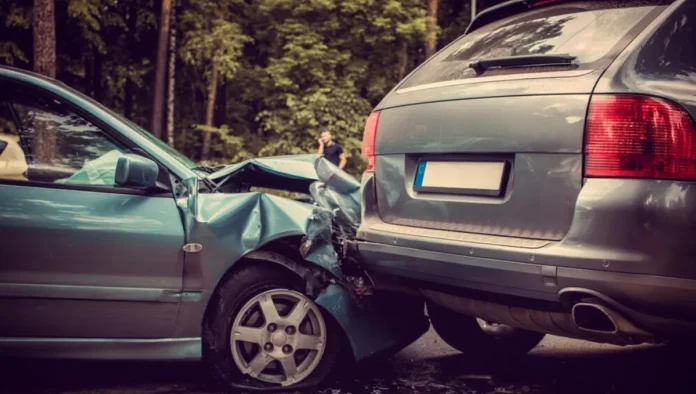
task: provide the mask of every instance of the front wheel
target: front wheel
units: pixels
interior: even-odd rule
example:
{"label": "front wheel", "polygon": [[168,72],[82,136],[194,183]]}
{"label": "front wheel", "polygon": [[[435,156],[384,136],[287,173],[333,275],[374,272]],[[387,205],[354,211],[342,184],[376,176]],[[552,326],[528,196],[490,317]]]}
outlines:
{"label": "front wheel", "polygon": [[440,337],[449,345],[467,355],[480,360],[485,360],[494,357],[516,357],[523,356],[534,348],[544,338],[545,334],[500,324],[482,322],[475,318],[455,312],[429,301],[426,308],[433,327]]}
{"label": "front wheel", "polygon": [[301,292],[301,281],[288,271],[261,263],[248,266],[233,274],[215,293],[215,303],[206,318],[203,343],[204,358],[212,367],[214,374],[226,388],[268,389],[274,387],[309,386],[318,384],[328,375],[336,361],[339,345],[337,325],[325,317],[320,309],[311,299]]}

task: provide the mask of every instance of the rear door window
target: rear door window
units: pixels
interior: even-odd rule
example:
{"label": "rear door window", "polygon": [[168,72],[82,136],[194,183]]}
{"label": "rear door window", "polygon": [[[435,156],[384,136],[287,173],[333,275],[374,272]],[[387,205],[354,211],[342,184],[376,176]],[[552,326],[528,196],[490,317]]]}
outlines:
{"label": "rear door window", "polygon": [[[646,23],[657,15],[656,11],[662,10],[667,7],[654,4],[663,2],[638,1],[606,2],[587,1],[589,2],[567,2],[526,12],[496,21],[480,28],[460,38],[429,61],[403,84],[402,89],[428,84],[477,77],[476,72],[468,66],[477,60],[532,55],[568,55],[576,57],[573,67],[584,66],[589,69],[599,66],[597,62],[611,55],[617,55],[613,50],[617,45],[638,34],[636,27]],[[530,72],[522,67],[506,69],[505,73]],[[555,66],[538,71],[552,71],[559,68]],[[559,66],[564,70],[569,70],[568,66]],[[491,71],[484,74],[491,75]]]}
{"label": "rear door window", "polygon": [[691,0],[683,4],[657,31],[641,51],[636,69],[643,78],[650,79],[672,79],[696,83],[696,52],[694,40],[696,36],[696,1]]}

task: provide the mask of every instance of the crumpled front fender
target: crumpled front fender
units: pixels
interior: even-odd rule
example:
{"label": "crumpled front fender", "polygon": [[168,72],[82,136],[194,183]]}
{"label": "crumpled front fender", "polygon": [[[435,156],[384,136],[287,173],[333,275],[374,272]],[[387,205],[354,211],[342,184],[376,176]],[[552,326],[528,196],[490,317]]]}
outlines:
{"label": "crumpled front fender", "polygon": [[429,329],[430,322],[424,315],[424,302],[420,299],[410,297],[406,295],[389,293],[377,294],[357,300],[355,294],[346,288],[332,283],[315,301],[333,316],[342,327],[351,346],[353,355],[357,362],[378,354],[397,351],[413,342]]}

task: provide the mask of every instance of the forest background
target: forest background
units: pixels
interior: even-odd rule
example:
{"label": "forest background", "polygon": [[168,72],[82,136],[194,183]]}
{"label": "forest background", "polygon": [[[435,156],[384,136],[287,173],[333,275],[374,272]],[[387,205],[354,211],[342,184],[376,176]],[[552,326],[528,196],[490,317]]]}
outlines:
{"label": "forest background", "polygon": [[[233,163],[253,157],[315,152],[320,128],[330,128],[347,154],[349,171],[357,175],[365,167],[360,154],[363,126],[371,110],[396,83],[443,46],[463,34],[471,19],[473,0],[14,0],[1,0],[0,5],[0,64],[31,70],[61,80],[129,118],[192,159],[205,164]],[[475,0],[476,12],[497,4],[501,0]]]}

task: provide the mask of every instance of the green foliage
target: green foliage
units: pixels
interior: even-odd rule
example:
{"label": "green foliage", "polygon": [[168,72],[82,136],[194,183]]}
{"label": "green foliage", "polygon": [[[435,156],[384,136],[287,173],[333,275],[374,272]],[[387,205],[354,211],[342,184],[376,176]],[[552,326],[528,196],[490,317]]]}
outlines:
{"label": "green foliage", "polygon": [[0,53],[0,64],[5,64],[13,66],[23,66],[29,64],[29,59],[27,55],[31,52],[31,47],[26,48],[26,39],[32,24],[32,7],[24,5],[5,2],[0,4],[0,18],[4,17],[4,21],[0,19]]}
{"label": "green foliage", "polygon": [[79,20],[84,27],[95,31],[99,31],[101,27],[101,19],[103,4],[102,0],[68,0],[67,12],[70,17]]}
{"label": "green foliage", "polygon": [[221,164],[238,162],[252,158],[256,155],[244,149],[246,140],[243,136],[235,135],[226,124],[220,127],[211,127],[197,124],[193,126],[193,130],[203,133],[213,133],[219,138],[223,151],[224,160],[215,160],[210,162],[209,164]]}
{"label": "green foliage", "polygon": [[[437,30],[428,31],[426,0],[172,0],[176,7],[177,63],[175,130],[177,149],[194,159],[198,159],[202,135],[212,133],[212,163],[236,162],[257,156],[316,152],[319,129],[329,128],[347,153],[349,170],[357,175],[365,167],[359,151],[364,123],[371,110],[397,82],[402,65],[408,73],[422,61],[424,42],[436,33],[440,47],[462,34],[470,19],[469,1],[440,0]],[[58,78],[125,114],[140,125],[149,124],[159,19],[160,0],[55,0],[58,62]],[[28,68],[32,67],[32,1],[0,1],[0,63]],[[213,67],[219,75],[213,127],[202,126]],[[479,7],[501,2],[497,0],[479,0]]]}
{"label": "green foliage", "polygon": [[202,70],[205,77],[209,79],[213,64],[216,68],[221,81],[233,78],[240,66],[239,59],[245,44],[251,41],[251,38],[244,34],[240,25],[233,20],[233,15],[230,11],[231,1],[212,2],[208,0],[191,0],[188,7],[182,15],[181,20],[184,29],[183,40],[180,51],[181,58],[184,63]]}
{"label": "green foliage", "polygon": [[81,31],[81,35],[90,43],[102,54],[106,53],[106,47],[101,34],[104,13],[107,9],[107,2],[110,0],[67,0],[67,14],[78,27]]}
{"label": "green foliage", "polygon": [[11,65],[15,65],[15,59],[19,60],[26,63],[28,60],[23,51],[13,42],[0,41],[0,60],[5,64]]}
{"label": "green foliage", "polygon": [[31,27],[32,21],[31,8],[27,7],[22,7],[18,5],[14,4],[9,4],[9,9],[6,16],[5,25],[8,27],[15,27],[23,29],[27,29]]}
{"label": "green foliage", "polygon": [[289,153],[315,152],[319,129],[330,128],[344,147],[351,167],[356,168],[361,165],[359,150],[363,126],[372,106],[397,82],[398,68],[398,56],[395,43],[405,42],[416,44],[424,39],[426,34],[426,12],[422,1],[368,0],[338,1],[330,0],[261,0],[254,3],[256,19],[251,22],[259,44],[265,44],[262,53],[267,55],[258,71],[263,105],[256,118],[260,132],[267,144],[258,152],[262,155]]}

